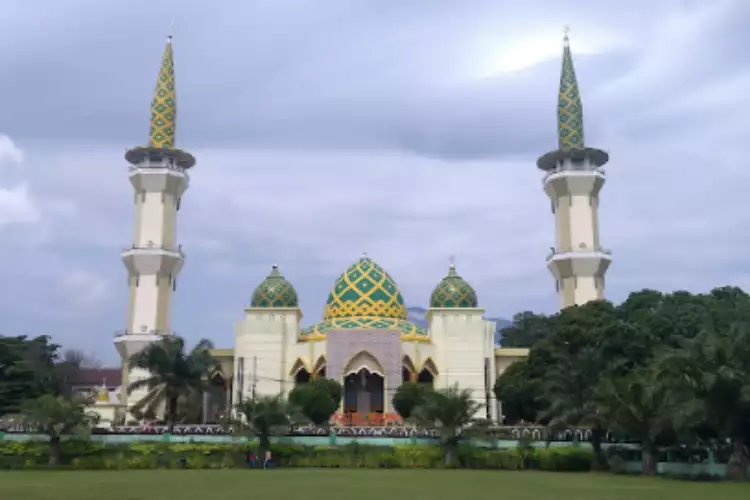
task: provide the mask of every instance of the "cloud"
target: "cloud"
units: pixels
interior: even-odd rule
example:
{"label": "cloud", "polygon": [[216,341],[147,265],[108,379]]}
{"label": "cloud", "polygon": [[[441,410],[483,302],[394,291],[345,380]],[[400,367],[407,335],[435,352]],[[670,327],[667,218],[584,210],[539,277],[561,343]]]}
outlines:
{"label": "cloud", "polygon": [[[33,223],[38,221],[39,215],[27,183],[22,182],[7,187],[0,177],[0,232],[7,226],[13,224]],[[0,174],[11,173],[11,170],[22,165],[24,158],[24,154],[7,135],[0,134]]]}
{"label": "cloud", "polygon": [[[23,188],[33,201],[35,224],[1,225],[0,272],[15,294],[0,298],[0,314],[10,331],[48,331],[70,346],[96,349],[106,361],[116,360],[110,333],[124,328],[128,290],[119,252],[132,242],[132,194],[122,153],[145,140],[149,101],[167,27],[162,21],[177,12],[175,44],[180,116],[178,143],[198,157],[179,215],[179,239],[188,254],[173,306],[173,328],[188,338],[209,337],[222,347],[233,342],[231,318],[239,318],[254,288],[276,262],[298,290],[307,325],[317,320],[334,279],[365,250],[396,278],[409,305],[424,306],[433,287],[446,272],[450,254],[491,315],[508,317],[520,310],[554,311],[558,303],[543,259],[554,240],[554,223],[535,158],[555,147],[555,110],[562,25],[571,24],[571,41],[585,106],[587,143],[611,152],[600,212],[602,244],[614,251],[614,262],[607,276],[607,297],[618,301],[637,288],[706,290],[726,283],[747,286],[750,207],[744,201],[750,173],[746,167],[750,65],[745,53],[750,7],[744,1],[603,3],[534,1],[512,6],[476,0],[470,9],[449,0],[400,3],[286,0],[229,4],[129,2],[125,5],[72,0],[63,8],[53,1],[31,12],[21,4],[0,22],[0,42],[12,40],[16,49],[0,54],[6,77],[0,80],[0,109],[9,120],[5,131],[24,147],[20,157],[0,139],[0,158],[22,158],[23,168],[4,168],[0,183],[14,203],[0,201],[0,214],[21,213]],[[133,36],[133,25],[154,36]]]}

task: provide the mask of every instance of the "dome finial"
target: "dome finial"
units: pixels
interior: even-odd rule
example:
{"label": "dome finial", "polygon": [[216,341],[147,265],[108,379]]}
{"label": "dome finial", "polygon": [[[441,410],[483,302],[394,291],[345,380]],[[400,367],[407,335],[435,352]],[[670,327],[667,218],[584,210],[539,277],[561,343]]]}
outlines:
{"label": "dome finial", "polygon": [[564,46],[568,46],[569,44],[569,38],[568,33],[569,35],[570,27],[567,25],[565,25],[564,28],[564,36],[563,40]]}
{"label": "dome finial", "polygon": [[449,258],[449,269],[455,270],[455,255],[450,255]]}
{"label": "dome finial", "polygon": [[173,38],[173,34],[175,25],[175,20],[173,17],[170,21],[170,24],[167,39],[167,43],[171,44]]}
{"label": "dome finial", "polygon": [[362,254],[362,258],[364,259],[368,259],[369,257],[367,251],[363,251]]}
{"label": "dome finial", "polygon": [[272,264],[272,268],[270,273],[268,277],[281,277],[281,274],[279,270],[279,267],[276,263]]}

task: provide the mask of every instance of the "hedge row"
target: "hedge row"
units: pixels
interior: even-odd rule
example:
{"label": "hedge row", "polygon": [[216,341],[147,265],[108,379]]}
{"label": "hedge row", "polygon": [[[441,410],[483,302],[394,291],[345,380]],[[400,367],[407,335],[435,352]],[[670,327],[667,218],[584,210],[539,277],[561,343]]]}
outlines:
{"label": "hedge row", "polygon": [[[77,469],[140,469],[175,468],[206,469],[247,467],[248,452],[258,453],[254,444],[208,444],[136,443],[125,445],[109,445],[83,441],[64,443],[60,467]],[[352,444],[344,446],[316,447],[277,444],[272,447],[274,462],[279,467],[378,468],[444,468],[442,449],[435,446],[416,445],[389,447]],[[476,469],[504,469],[509,470],[536,469],[556,471],[585,471],[590,469],[592,456],[589,449],[571,447],[567,448],[489,450],[465,447],[459,449],[457,467]],[[46,444],[30,442],[0,442],[0,469],[31,469],[48,467],[49,452]]]}

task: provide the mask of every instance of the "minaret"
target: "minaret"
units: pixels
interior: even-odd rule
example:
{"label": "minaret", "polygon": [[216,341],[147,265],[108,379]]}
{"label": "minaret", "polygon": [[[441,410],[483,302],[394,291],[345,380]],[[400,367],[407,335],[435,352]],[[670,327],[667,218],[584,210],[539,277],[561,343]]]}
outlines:
{"label": "minaret", "polygon": [[552,203],[552,211],[555,215],[556,237],[555,246],[547,258],[548,267],[555,278],[560,308],[583,304],[589,301],[603,298],[605,282],[604,278],[611,261],[611,252],[600,247],[598,219],[599,193],[606,179],[605,172],[601,167],[608,161],[608,154],[601,150],[584,146],[583,108],[575,72],[566,28],[557,112],[559,148],[540,157],[536,165],[546,172],[543,181],[544,189]]}
{"label": "minaret", "polygon": [[[122,259],[128,272],[129,304],[126,330],[116,336],[115,343],[123,363],[123,389],[137,379],[147,377],[148,373],[141,370],[130,370],[127,366],[130,357],[150,343],[171,334],[170,315],[172,293],[176,288],[176,280],[186,258],[176,240],[176,222],[182,196],[189,185],[188,169],[196,163],[190,154],[175,148],[175,137],[177,112],[172,39],[171,35],[166,42],[151,108],[150,132],[148,146],[131,148],[124,157],[130,163],[129,178],[134,190],[133,204],[135,208],[133,245],[122,252]],[[144,390],[129,395],[123,393],[123,402],[129,408],[145,394]]]}

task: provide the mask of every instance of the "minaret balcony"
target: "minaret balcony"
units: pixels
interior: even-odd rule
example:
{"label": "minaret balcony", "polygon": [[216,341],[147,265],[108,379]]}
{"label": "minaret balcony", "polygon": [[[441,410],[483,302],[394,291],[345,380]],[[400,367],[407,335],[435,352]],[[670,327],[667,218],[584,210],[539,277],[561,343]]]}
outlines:
{"label": "minaret balcony", "polygon": [[547,258],[547,267],[553,275],[558,280],[571,277],[580,276],[603,277],[612,261],[611,251],[600,247],[595,249],[575,249],[563,250],[557,249],[550,253]]}
{"label": "minaret balcony", "polygon": [[559,249],[551,248],[546,258],[547,263],[553,260],[562,260],[577,257],[582,257],[598,255],[611,259],[612,251],[603,247],[599,247],[592,249],[584,245],[577,248],[573,248]]}
{"label": "minaret balcony", "polygon": [[545,185],[549,182],[562,178],[569,177],[597,177],[604,181],[606,180],[606,171],[603,167],[585,166],[576,164],[565,163],[548,171],[544,176],[542,180],[542,184]]}
{"label": "minaret balcony", "polygon": [[158,274],[176,276],[180,271],[185,259],[185,255],[180,246],[174,247],[158,246],[150,242],[147,246],[140,246],[134,245],[123,250],[121,256],[124,263],[131,275],[145,275]]}

